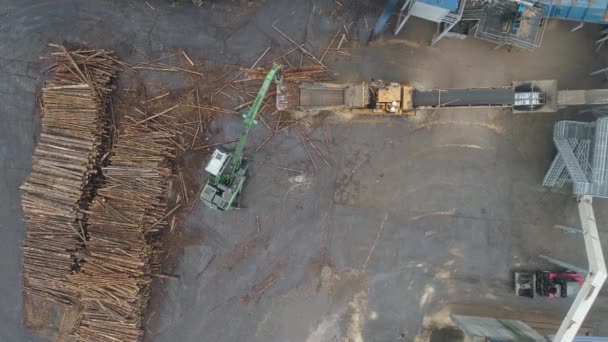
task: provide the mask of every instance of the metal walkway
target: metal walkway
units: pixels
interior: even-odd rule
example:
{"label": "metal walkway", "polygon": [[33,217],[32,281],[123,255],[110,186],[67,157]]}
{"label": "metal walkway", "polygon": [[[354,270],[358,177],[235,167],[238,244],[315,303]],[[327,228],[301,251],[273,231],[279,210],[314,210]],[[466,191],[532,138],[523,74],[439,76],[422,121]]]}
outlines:
{"label": "metal walkway", "polygon": [[487,106],[511,106],[514,104],[515,92],[513,87],[499,87],[497,88],[480,88],[458,89],[418,91],[414,91],[413,96],[413,108],[430,107],[440,107]]}
{"label": "metal walkway", "polygon": [[573,193],[579,196],[589,195],[590,196],[608,198],[608,117],[604,117],[592,122],[558,121],[554,127],[553,140],[558,152],[553,161],[543,180],[543,185],[555,187],[563,186],[566,181],[571,181],[573,185]]}

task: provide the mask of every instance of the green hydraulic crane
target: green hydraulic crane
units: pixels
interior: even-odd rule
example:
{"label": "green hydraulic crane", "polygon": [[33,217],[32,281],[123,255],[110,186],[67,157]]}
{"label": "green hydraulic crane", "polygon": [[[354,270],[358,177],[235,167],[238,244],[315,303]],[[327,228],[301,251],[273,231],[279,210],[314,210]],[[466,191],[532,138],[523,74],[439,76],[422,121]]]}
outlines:
{"label": "green hydraulic crane", "polygon": [[234,151],[230,152],[222,148],[216,149],[212,155],[205,169],[210,175],[202,191],[200,196],[203,202],[209,207],[221,210],[226,210],[234,208],[234,203],[241,191],[246,178],[247,162],[243,158],[243,153],[247,138],[250,130],[256,122],[255,118],[273,80],[278,84],[282,81],[282,76],[281,72],[282,66],[278,64],[274,64],[266,76],[262,85],[250,109],[246,115],[243,115],[244,123],[240,138]]}

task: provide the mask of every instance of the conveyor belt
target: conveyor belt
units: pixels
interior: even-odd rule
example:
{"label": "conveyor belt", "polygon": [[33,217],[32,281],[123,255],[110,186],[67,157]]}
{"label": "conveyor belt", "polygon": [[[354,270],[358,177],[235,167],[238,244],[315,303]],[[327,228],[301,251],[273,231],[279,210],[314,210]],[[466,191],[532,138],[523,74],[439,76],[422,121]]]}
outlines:
{"label": "conveyor belt", "polygon": [[343,88],[324,88],[318,89],[310,88],[300,89],[300,99],[299,99],[301,107],[322,107],[341,106],[345,104],[345,92]]}
{"label": "conveyor belt", "polygon": [[499,88],[481,88],[459,89],[438,90],[418,91],[413,92],[413,108],[428,107],[436,107],[440,105],[446,107],[479,106],[512,106],[514,102],[514,87],[501,87]]}

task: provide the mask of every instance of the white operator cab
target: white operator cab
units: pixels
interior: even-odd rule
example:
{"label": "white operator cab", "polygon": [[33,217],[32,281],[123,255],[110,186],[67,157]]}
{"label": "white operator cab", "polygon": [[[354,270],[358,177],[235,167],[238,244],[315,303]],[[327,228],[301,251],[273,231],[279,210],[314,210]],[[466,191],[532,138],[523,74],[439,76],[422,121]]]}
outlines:
{"label": "white operator cab", "polygon": [[230,154],[220,149],[216,149],[213,153],[210,160],[204,170],[215,176],[219,176],[223,171],[228,164],[228,161],[230,157]]}

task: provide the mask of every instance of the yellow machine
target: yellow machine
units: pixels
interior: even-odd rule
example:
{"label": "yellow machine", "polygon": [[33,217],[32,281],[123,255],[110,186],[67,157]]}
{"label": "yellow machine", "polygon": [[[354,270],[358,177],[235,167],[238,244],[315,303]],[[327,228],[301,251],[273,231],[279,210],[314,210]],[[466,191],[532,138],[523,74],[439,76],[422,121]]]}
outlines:
{"label": "yellow machine", "polygon": [[412,98],[414,88],[397,83],[388,83],[381,81],[375,81],[370,83],[365,82],[353,83],[304,83],[300,85],[288,84],[279,89],[277,99],[277,110],[296,110],[311,111],[328,110],[361,114],[413,115]]}
{"label": "yellow machine", "polygon": [[303,83],[299,85],[294,83],[279,87],[277,93],[277,110],[320,111],[326,110],[345,113],[406,116],[415,114],[415,110],[424,109],[465,107],[469,108],[510,107],[514,113],[556,112],[558,107],[570,105],[592,105],[608,104],[608,89],[576,90],[558,90],[556,80],[513,81],[511,85],[481,88],[418,89],[399,83],[372,80],[372,82],[342,83]]}
{"label": "yellow machine", "polygon": [[390,114],[413,114],[412,100],[413,88],[409,86],[405,86],[397,83],[391,83],[389,84],[375,87],[375,94],[376,100],[374,112],[381,111]]}

